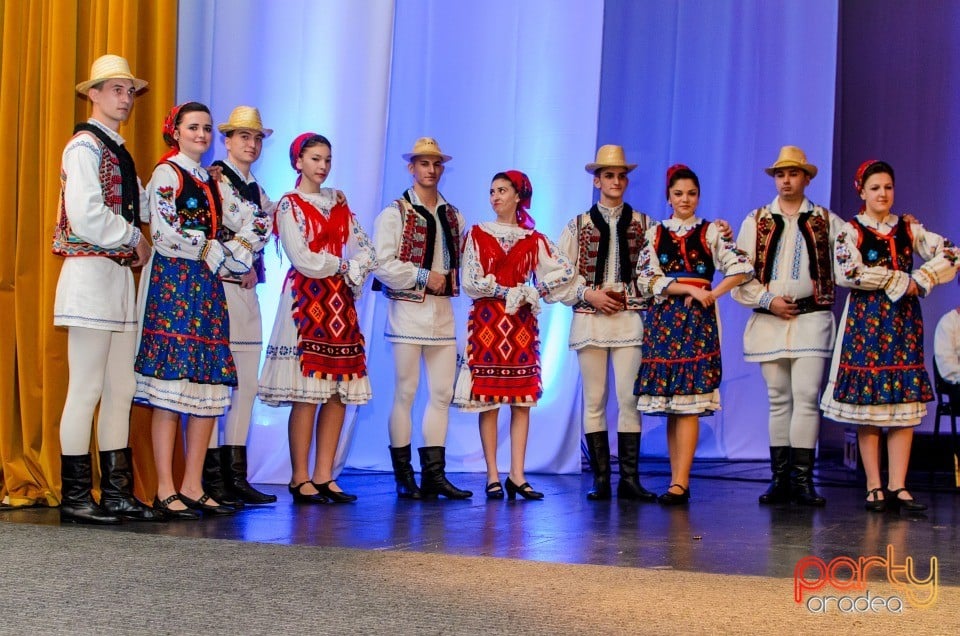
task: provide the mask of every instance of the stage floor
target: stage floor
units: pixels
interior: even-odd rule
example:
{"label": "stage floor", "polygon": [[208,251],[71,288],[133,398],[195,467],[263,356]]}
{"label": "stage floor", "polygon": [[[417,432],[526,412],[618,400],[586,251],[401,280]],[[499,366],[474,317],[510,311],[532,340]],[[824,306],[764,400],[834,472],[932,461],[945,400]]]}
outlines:
{"label": "stage floor", "polygon": [[[912,475],[912,493],[931,507],[924,516],[863,511],[863,487],[854,474],[841,466],[822,462],[817,474],[820,493],[828,499],[827,507],[816,509],[792,505],[760,506],[756,498],[765,489],[768,470],[765,462],[696,461],[689,506],[669,508],[626,501],[590,502],[584,498],[591,485],[590,475],[527,475],[532,484],[547,495],[543,501],[487,501],[483,495],[484,481],[481,474],[449,474],[455,485],[475,491],[472,499],[461,501],[413,501],[396,499],[392,475],[380,473],[345,473],[337,482],[360,497],[354,504],[310,506],[293,504],[284,486],[262,486],[280,497],[277,505],[247,508],[235,516],[162,524],[127,523],[115,529],[119,532],[375,550],[419,551],[467,556],[487,556],[530,560],[782,577],[792,577],[797,560],[811,555],[829,561],[835,557],[886,556],[891,545],[897,564],[912,556],[917,576],[927,576],[931,557],[937,557],[941,584],[960,585],[960,493],[941,476],[939,485],[930,484],[925,473]],[[33,509],[0,511],[0,522],[58,525],[56,509]],[[646,487],[661,493],[669,482],[668,464],[662,460],[648,460],[642,464],[641,479]]]}

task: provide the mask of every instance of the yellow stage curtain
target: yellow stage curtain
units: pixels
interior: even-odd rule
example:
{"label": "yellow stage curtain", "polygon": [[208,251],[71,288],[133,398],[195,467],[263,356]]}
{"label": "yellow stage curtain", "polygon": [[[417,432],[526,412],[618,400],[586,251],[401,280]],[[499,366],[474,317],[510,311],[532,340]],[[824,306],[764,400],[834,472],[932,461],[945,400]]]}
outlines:
{"label": "yellow stage curtain", "polygon": [[[50,252],[58,200],[60,156],[75,124],[89,117],[88,101],[75,92],[75,84],[88,79],[91,62],[102,54],[113,53],[126,57],[135,75],[149,81],[149,88],[138,97],[131,120],[120,129],[135,159],[140,177],[146,182],[157,158],[165,151],[160,132],[163,117],[175,99],[178,0],[0,0],[0,94],[0,124],[8,136],[0,177],[0,361],[0,496],[8,505],[59,504],[60,483],[59,421],[67,386],[66,330],[52,326],[52,309],[61,260]],[[148,412],[135,407],[131,436],[140,486],[141,497],[155,486],[149,442]]]}

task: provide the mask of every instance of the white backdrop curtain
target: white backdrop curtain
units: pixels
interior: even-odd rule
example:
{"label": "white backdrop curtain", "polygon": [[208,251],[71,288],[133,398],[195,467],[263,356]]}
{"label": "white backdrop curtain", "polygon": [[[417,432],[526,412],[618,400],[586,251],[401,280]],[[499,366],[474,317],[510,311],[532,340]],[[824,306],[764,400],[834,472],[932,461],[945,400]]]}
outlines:
{"label": "white backdrop curtain", "polygon": [[[583,170],[601,143],[620,143],[638,166],[626,199],[658,219],[666,215],[662,176],[667,165],[683,161],[699,172],[703,187],[701,211],[706,218],[727,218],[736,228],[748,210],[772,199],[776,191],[762,169],[773,161],[781,144],[800,144],[824,174],[830,175],[833,143],[838,11],[836,0],[801,2],[678,0],[652,3],[623,0],[499,0],[480,3],[409,0],[312,1],[204,0],[180,3],[177,100],[195,99],[210,104],[217,124],[239,103],[258,106],[273,133],[254,172],[274,199],[292,187],[294,174],[287,160],[288,143],[299,133],[311,129],[332,139],[334,166],[328,184],[346,191],[351,207],[369,231],[381,209],[411,183],[402,155],[418,136],[433,136],[454,160],[449,163],[440,190],[473,223],[491,218],[486,193],[493,173],[513,167],[527,172],[535,187],[532,212],[541,230],[556,239],[566,221],[589,207],[595,195],[590,178]],[[580,389],[576,357],[566,349],[570,310],[556,305],[540,315],[545,396],[533,414],[527,466],[530,472],[568,473],[580,471]],[[741,335],[748,313],[725,298],[720,307],[724,332],[723,412],[705,423],[698,457],[756,458],[766,454],[766,400],[758,367],[741,361]],[[349,410],[338,463],[360,469],[389,470],[387,419],[392,398],[393,368],[389,348],[382,339],[386,302],[368,290],[360,306],[375,397],[369,405]],[[285,411],[256,404],[250,442],[251,480],[280,483],[289,479]],[[476,417],[452,410],[448,443],[448,471],[483,471]],[[284,269],[269,247],[270,282],[259,290],[268,337]],[[663,454],[666,448],[657,418],[645,421],[644,454]],[[808,191],[813,200],[830,203],[830,178],[815,180]],[[426,393],[421,389],[414,408],[414,446],[420,442],[418,427]],[[501,420],[501,468],[508,466],[507,414]],[[466,324],[467,299],[456,302],[461,325]],[[209,159],[224,155],[219,141]]]}

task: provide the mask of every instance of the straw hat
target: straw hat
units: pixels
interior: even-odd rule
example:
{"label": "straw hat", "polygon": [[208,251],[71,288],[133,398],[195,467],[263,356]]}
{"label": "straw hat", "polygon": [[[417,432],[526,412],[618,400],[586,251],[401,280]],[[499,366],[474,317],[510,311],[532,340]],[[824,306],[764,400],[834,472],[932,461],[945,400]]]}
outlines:
{"label": "straw hat", "polygon": [[241,105],[234,108],[229,117],[227,122],[218,125],[218,130],[225,134],[233,131],[242,129],[260,132],[265,137],[272,135],[273,129],[268,129],[263,127],[261,117],[258,109],[254,107]]}
{"label": "straw hat", "polygon": [[442,163],[450,161],[453,157],[442,153],[436,140],[429,137],[421,137],[415,142],[411,152],[402,155],[403,159],[409,162],[415,157],[420,156],[430,156],[439,157]]}
{"label": "straw hat", "polygon": [[586,164],[585,169],[589,174],[595,174],[598,169],[609,167],[618,167],[625,168],[628,173],[637,167],[637,164],[629,164],[626,160],[624,151],[622,147],[618,145],[604,145],[599,148],[597,152],[595,162]]}
{"label": "straw hat", "polygon": [[799,147],[788,145],[781,148],[776,162],[764,171],[769,175],[773,176],[776,170],[787,168],[799,168],[806,172],[812,179],[817,175],[818,171],[817,167],[808,163],[804,152]]}
{"label": "straw hat", "polygon": [[137,93],[148,85],[147,81],[134,77],[131,72],[127,60],[117,55],[107,54],[96,59],[91,66],[90,79],[76,85],[77,92],[85,95],[89,89],[106,80],[116,78],[131,80]]}

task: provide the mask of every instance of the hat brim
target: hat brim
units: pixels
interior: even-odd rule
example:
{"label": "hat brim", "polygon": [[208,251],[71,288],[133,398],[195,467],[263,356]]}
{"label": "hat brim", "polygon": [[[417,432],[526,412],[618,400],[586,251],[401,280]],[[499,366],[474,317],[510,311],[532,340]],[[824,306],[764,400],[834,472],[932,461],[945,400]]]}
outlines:
{"label": "hat brim", "polygon": [[111,79],[125,79],[133,82],[135,92],[139,93],[149,85],[147,81],[128,75],[115,75],[106,77],[93,79],[76,84],[76,91],[82,95],[86,95],[87,91],[97,85]]}
{"label": "hat brim", "polygon": [[586,171],[591,174],[595,174],[598,169],[612,167],[624,168],[628,173],[634,170],[638,164],[612,164],[590,163],[585,166]]}
{"label": "hat brim", "polygon": [[406,153],[402,155],[403,159],[408,162],[412,162],[414,158],[419,156],[430,157],[436,157],[440,158],[442,163],[448,162],[453,159],[451,156],[439,153],[422,152],[424,153]]}
{"label": "hat brim", "polygon": [[808,174],[811,179],[816,177],[818,172],[817,167],[810,164],[804,164],[797,162],[786,162],[782,163],[779,163],[765,169],[765,171],[769,176],[773,176],[778,169],[799,168]]}
{"label": "hat brim", "polygon": [[225,123],[218,125],[217,129],[224,134],[238,130],[249,130],[262,133],[265,138],[273,134],[273,129],[244,126],[236,126]]}

